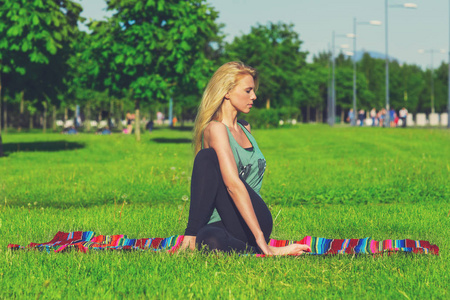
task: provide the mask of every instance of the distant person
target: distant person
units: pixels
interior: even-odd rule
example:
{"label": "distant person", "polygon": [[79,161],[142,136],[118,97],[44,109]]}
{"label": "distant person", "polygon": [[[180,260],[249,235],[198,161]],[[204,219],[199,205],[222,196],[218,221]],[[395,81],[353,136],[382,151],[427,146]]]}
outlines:
{"label": "distant person", "polygon": [[379,126],[382,127],[384,126],[384,122],[386,117],[386,112],[385,108],[382,108],[378,113]]}
{"label": "distant person", "polygon": [[407,126],[406,122],[408,113],[407,109],[404,106],[399,112],[399,117],[402,121],[402,127],[406,127]]}
{"label": "distant person", "polygon": [[360,111],[359,109],[358,115],[358,119],[360,123],[359,122],[359,126],[363,126],[364,124],[365,116],[365,112],[362,108]]}
{"label": "distant person", "polygon": [[164,114],[162,112],[158,111],[157,114],[157,123],[158,125],[162,125],[163,123],[164,118]]}
{"label": "distant person", "polygon": [[353,109],[350,109],[348,114],[347,121],[350,122],[350,123],[353,127],[355,124],[355,115]]}
{"label": "distant person", "polygon": [[146,129],[151,133],[153,129],[154,123],[155,122],[151,119],[147,122],[146,127]]}
{"label": "distant person", "polygon": [[64,129],[61,133],[61,134],[65,134],[74,135],[78,134],[77,129],[76,131],[75,126],[71,126],[69,127]]}
{"label": "distant person", "polygon": [[370,112],[370,116],[372,120],[372,125],[371,125],[372,127],[376,126],[377,117],[377,113],[375,108],[372,108]]}
{"label": "distant person", "polygon": [[398,123],[400,119],[398,114],[395,114],[394,125],[396,127],[398,127]]}
{"label": "distant person", "polygon": [[130,113],[131,112],[127,111],[126,116],[127,127],[127,131],[125,132],[124,130],[124,133],[129,134],[131,134],[133,128],[133,124],[135,117],[135,115]]}
{"label": "distant person", "polygon": [[172,126],[175,127],[177,122],[178,122],[178,120],[176,116],[174,116],[172,120]]}
{"label": "distant person", "polygon": [[390,127],[396,127],[395,120],[397,115],[395,111],[395,109],[391,108],[389,114],[390,123]]}
{"label": "distant person", "polygon": [[97,130],[96,134],[101,135],[110,135],[112,133],[108,126],[107,126],[103,128],[102,128],[98,130]]}

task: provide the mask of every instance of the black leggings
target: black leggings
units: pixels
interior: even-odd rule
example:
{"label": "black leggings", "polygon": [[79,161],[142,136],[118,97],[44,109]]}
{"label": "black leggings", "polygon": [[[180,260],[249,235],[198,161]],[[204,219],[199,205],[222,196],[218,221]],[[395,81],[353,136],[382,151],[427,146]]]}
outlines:
{"label": "black leggings", "polygon": [[[188,223],[184,235],[195,236],[199,249],[204,245],[211,250],[217,250],[227,252],[233,251],[242,253],[243,252],[262,253],[257,245],[254,236],[239,212],[228,192],[223,181],[217,156],[214,149],[210,148],[199,151],[195,159],[193,168],[191,184],[191,198]],[[241,178],[248,191],[253,207],[261,229],[267,242],[268,242],[272,230],[273,222],[271,214],[265,203],[259,195]],[[221,218],[220,222],[207,224],[209,220],[214,208],[216,208]]]}

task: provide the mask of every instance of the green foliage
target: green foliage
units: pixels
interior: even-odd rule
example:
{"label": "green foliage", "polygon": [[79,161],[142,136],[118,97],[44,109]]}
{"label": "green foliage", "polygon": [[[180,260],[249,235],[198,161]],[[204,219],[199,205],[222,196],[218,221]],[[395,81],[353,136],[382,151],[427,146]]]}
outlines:
{"label": "green foliage", "polygon": [[446,111],[448,103],[448,73],[449,68],[447,63],[442,62],[440,66],[435,70],[435,79],[434,83],[435,97],[435,107],[437,112]]}
{"label": "green foliage", "polygon": [[279,126],[281,121],[285,122],[295,120],[299,120],[301,115],[301,111],[296,107],[280,107],[282,108],[274,109],[276,108],[264,109],[253,108],[248,115],[242,116],[246,121],[250,123],[252,128],[274,128]]}
{"label": "green foliage", "polygon": [[279,113],[277,109],[269,108],[271,109],[264,109],[252,108],[251,112],[247,115],[245,117],[246,121],[250,123],[252,127],[257,128],[261,128],[278,127],[280,118]]}
{"label": "green foliage", "polygon": [[252,27],[250,33],[236,38],[230,43],[225,46],[225,60],[236,60],[241,61],[257,69],[260,75],[260,86],[258,95],[262,101],[256,102],[256,106],[263,107],[267,101],[270,101],[270,105],[276,108],[284,106],[299,106],[299,99],[293,98],[295,90],[302,85],[303,74],[307,52],[302,52],[300,49],[302,42],[299,38],[299,34],[293,30],[293,24],[275,23],[270,23],[266,25],[259,25]]}
{"label": "green foliage", "polygon": [[0,72],[4,90],[0,93],[11,99],[15,98],[17,94],[22,94],[25,100],[30,102],[37,101],[31,106],[27,106],[31,114],[39,110],[44,110],[48,103],[58,104],[58,95],[61,90],[65,90],[64,80],[69,71],[68,60],[72,53],[72,42],[78,30],[77,24],[82,7],[72,0],[50,1],[35,1],[20,0],[16,1],[2,1],[0,8]]}
{"label": "green foliage", "polygon": [[[65,47],[65,41],[75,32],[79,14],[81,10],[81,5],[69,0],[59,1],[47,1],[45,5],[40,1],[34,1],[20,0],[18,1],[4,1],[0,6],[0,20],[2,20],[2,26],[0,26],[0,57],[3,66],[8,66],[10,70],[20,67],[25,67],[28,63],[45,64],[49,64],[53,56],[61,49]],[[1,72],[6,72],[3,68]],[[24,55],[27,59],[23,60]]]}
{"label": "green foliage", "polygon": [[[142,2],[142,1],[108,0],[108,9],[115,11],[114,15],[106,26],[106,32],[112,37],[110,47],[103,43],[94,45],[94,48],[102,49],[109,62],[114,62],[113,69],[108,72],[118,76],[117,81],[121,89],[132,89],[134,99],[149,101],[161,99],[167,100],[174,92],[174,86],[183,86],[192,85],[198,89],[203,89],[206,82],[212,66],[205,53],[205,49],[210,47],[209,43],[215,39],[219,28],[215,22],[218,13],[202,0],[180,1],[163,0]],[[93,24],[92,29],[98,27]]]}

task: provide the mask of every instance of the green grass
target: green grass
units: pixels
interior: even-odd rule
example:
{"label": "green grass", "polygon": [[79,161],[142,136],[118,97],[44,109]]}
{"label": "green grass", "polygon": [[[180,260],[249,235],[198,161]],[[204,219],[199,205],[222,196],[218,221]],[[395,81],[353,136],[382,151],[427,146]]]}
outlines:
{"label": "green grass", "polygon": [[299,239],[306,235],[334,238],[360,238],[369,236],[377,240],[406,238],[428,240],[440,247],[440,256],[394,254],[389,256],[272,257],[268,258],[243,257],[212,254],[183,254],[119,252],[45,254],[38,252],[12,252],[5,250],[8,243],[25,244],[48,241],[57,231],[92,230],[99,234],[125,234],[133,238],[164,236],[183,233],[189,206],[181,198],[189,193],[189,179],[193,161],[188,131],[160,129],[145,135],[139,144],[127,135],[98,136],[85,134],[70,136],[55,134],[8,134],[2,136],[8,156],[0,159],[0,298],[57,298],[78,296],[116,298],[298,298],[302,297],[319,298],[449,298],[450,240],[450,190],[448,184],[450,169],[450,133],[446,130],[358,128],[302,125],[297,127],[274,130],[255,130],[254,134],[267,160],[268,166],[261,194],[276,218],[272,238]]}

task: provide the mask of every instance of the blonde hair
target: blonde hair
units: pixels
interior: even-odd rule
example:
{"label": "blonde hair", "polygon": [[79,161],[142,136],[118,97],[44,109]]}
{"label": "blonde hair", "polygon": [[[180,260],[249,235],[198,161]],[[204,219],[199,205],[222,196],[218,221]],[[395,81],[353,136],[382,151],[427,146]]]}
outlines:
{"label": "blonde hair", "polygon": [[201,102],[199,106],[194,126],[193,137],[193,143],[194,153],[196,154],[202,149],[202,135],[204,130],[210,122],[214,120],[218,121],[222,121],[222,112],[221,110],[225,95],[235,87],[243,76],[250,75],[253,77],[255,84],[255,92],[258,87],[258,75],[255,69],[240,62],[228,62],[217,69],[210,80],[203,94]]}

